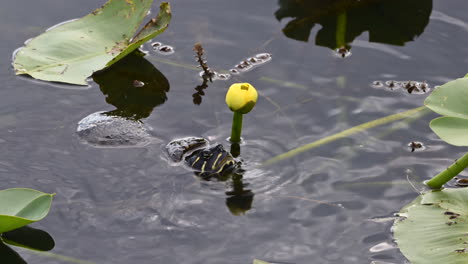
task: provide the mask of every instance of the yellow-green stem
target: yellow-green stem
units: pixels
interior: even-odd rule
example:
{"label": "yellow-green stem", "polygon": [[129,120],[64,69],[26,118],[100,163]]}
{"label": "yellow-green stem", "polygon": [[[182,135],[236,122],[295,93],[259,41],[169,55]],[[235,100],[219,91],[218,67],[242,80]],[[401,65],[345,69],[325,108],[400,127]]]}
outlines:
{"label": "yellow-green stem", "polygon": [[241,140],[242,123],[243,119],[243,114],[236,112],[234,112],[233,120],[232,125],[232,129],[231,134],[230,141],[234,143],[239,143]]}
{"label": "yellow-green stem", "polygon": [[456,176],[467,167],[468,167],[468,153],[464,155],[464,156],[457,160],[445,170],[440,173],[432,178],[432,179],[426,182],[426,185],[433,189],[440,189],[446,183]]}
{"label": "yellow-green stem", "polygon": [[340,48],[344,47],[346,43],[345,38],[346,40],[346,31],[347,19],[347,15],[346,11],[342,11],[344,12],[339,13],[337,17],[336,39],[336,48]]}

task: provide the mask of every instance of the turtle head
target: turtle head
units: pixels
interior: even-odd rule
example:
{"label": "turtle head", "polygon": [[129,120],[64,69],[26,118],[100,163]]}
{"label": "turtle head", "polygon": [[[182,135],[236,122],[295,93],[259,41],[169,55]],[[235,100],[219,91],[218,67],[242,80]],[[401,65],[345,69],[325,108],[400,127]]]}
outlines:
{"label": "turtle head", "polygon": [[186,163],[193,169],[198,172],[200,176],[211,176],[215,174],[220,174],[224,171],[235,166],[236,162],[229,152],[227,152],[221,144],[219,144],[209,148],[200,149],[195,151],[185,158]]}

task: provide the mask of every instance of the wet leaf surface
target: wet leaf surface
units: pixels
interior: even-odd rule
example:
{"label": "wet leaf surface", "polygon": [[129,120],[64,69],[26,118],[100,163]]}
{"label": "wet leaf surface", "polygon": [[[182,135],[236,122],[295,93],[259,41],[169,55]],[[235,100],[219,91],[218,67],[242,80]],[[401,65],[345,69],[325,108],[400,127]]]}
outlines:
{"label": "wet leaf surface", "polygon": [[426,193],[421,195],[402,209],[399,213],[403,218],[396,221],[394,225],[394,234],[396,241],[402,252],[413,264],[447,263],[458,264],[466,263],[468,259],[468,236],[466,236],[468,229],[468,193],[466,189],[445,189],[445,190]]}
{"label": "wet leaf surface", "polygon": [[8,189],[0,191],[0,233],[2,233],[13,230],[43,219],[48,213],[51,205],[52,199],[54,195],[45,193],[30,189],[15,188],[13,189]]}
{"label": "wet leaf surface", "polygon": [[16,53],[13,64],[16,74],[27,74],[36,79],[82,85],[87,85],[86,79],[94,72],[102,69],[112,64],[139,47],[143,43],[163,32],[168,26],[171,16],[169,3],[161,3],[160,12],[157,17],[151,20],[136,36],[132,38],[151,6],[153,0],[137,1],[110,0],[103,7],[96,10],[83,18],[63,23],[49,30],[30,41]]}

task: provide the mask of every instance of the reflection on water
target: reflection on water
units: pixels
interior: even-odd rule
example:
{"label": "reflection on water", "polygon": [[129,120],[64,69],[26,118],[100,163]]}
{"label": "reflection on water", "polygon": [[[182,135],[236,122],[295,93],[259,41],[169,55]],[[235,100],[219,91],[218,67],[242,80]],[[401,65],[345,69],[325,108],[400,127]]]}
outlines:
{"label": "reflection on water", "polygon": [[397,45],[403,45],[422,34],[429,21],[432,8],[432,0],[366,0],[358,1],[336,0],[325,1],[319,0],[279,0],[280,9],[276,11],[275,15],[278,20],[288,17],[294,18],[283,29],[284,34],[290,38],[302,41],[308,41],[311,31],[316,24],[323,26],[317,33],[315,39],[316,45],[327,47],[333,50],[337,49],[341,53],[349,51],[351,42],[365,31],[369,32],[369,41]]}
{"label": "reflection on water", "polygon": [[231,152],[227,152],[221,144],[218,144],[210,146],[208,141],[204,138],[188,137],[187,138],[177,139],[170,142],[165,146],[170,159],[174,162],[179,162],[184,160],[185,164],[194,170],[194,174],[201,180],[206,181],[210,181],[214,180],[220,182],[227,182],[229,186],[230,190],[226,192],[226,204],[230,212],[234,215],[242,215],[252,208],[254,193],[250,190],[244,188],[248,186],[243,181],[243,176],[246,171],[242,167],[242,161],[234,159],[240,156],[240,145],[236,143],[231,144]]}
{"label": "reflection on water", "polygon": [[25,264],[27,263],[19,254],[6,244],[41,251],[50,251],[55,247],[55,243],[53,239],[50,234],[42,230],[26,226],[21,228],[1,234],[0,245],[0,263],[13,264]]}
{"label": "reflection on water", "polygon": [[93,74],[94,81],[99,84],[101,90],[106,97],[106,102],[118,108],[106,114],[127,118],[139,120],[139,119],[148,117],[156,106],[163,104],[167,99],[166,94],[169,90],[170,85],[166,77],[149,62],[137,53],[132,53],[110,67],[102,71]]}
{"label": "reflection on water", "polygon": [[247,211],[251,209],[254,197],[254,193],[250,190],[244,188],[248,185],[243,183],[243,175],[239,173],[231,174],[232,187],[231,191],[226,192],[227,197],[226,200],[226,204],[230,212],[234,215],[244,215]]}

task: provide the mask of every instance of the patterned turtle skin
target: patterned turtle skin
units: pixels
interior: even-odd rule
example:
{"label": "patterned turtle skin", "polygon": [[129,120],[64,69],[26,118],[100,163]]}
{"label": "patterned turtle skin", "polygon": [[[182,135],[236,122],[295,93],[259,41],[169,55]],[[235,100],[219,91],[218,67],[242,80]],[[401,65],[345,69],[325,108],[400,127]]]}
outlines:
{"label": "patterned turtle skin", "polygon": [[166,149],[171,159],[176,162],[180,162],[183,158],[186,164],[195,171],[197,175],[205,179],[215,177],[221,176],[233,171],[238,165],[238,163],[232,156],[220,143],[212,146],[209,145],[207,139],[193,137],[189,137],[171,141],[166,145]]}

